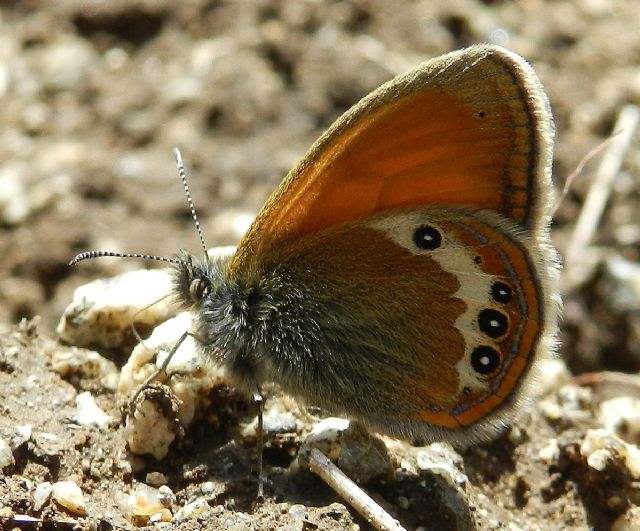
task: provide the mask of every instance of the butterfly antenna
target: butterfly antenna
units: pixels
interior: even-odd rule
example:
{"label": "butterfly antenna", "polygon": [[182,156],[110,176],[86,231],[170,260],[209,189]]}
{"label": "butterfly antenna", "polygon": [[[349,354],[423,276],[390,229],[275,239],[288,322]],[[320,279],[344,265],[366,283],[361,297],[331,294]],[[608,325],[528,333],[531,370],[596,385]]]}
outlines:
{"label": "butterfly antenna", "polygon": [[70,261],[69,265],[72,266],[80,262],[85,260],[104,257],[134,258],[151,260],[177,264],[181,264],[185,263],[181,260],[173,258],[168,258],[154,255],[150,255],[134,253],[123,253],[108,251],[85,251],[77,255]]}
{"label": "butterfly antenna", "polygon": [[207,248],[194,206],[188,185],[185,168],[180,150],[178,148],[174,148],[174,154],[180,179],[183,185],[188,203],[195,226],[200,239],[203,250],[206,258],[207,256]]}

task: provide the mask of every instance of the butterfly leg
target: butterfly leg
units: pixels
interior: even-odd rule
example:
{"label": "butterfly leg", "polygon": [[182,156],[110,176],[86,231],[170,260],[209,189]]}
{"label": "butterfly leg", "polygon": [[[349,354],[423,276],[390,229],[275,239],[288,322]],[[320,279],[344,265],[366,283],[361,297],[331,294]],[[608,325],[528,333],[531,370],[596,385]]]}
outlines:
{"label": "butterfly leg", "polygon": [[252,384],[252,399],[258,405],[257,426],[256,430],[257,440],[257,465],[258,483],[257,500],[261,502],[264,498],[264,487],[263,464],[264,437],[263,434],[263,419],[264,399],[260,387],[256,384]]}
{"label": "butterfly leg", "polygon": [[160,368],[157,370],[150,376],[139,386],[130,402],[129,400],[127,411],[129,415],[135,410],[135,406],[139,397],[162,373],[166,373],[166,370],[173,356],[184,341],[189,335],[193,335],[189,331],[185,331],[180,337],[173,346],[163,362]]}

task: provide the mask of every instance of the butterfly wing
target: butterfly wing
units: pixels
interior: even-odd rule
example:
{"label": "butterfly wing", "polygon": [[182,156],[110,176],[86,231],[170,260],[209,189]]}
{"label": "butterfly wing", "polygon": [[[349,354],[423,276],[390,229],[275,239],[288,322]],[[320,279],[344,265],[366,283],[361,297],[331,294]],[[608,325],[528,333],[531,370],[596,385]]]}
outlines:
{"label": "butterfly wing", "polygon": [[269,199],[240,244],[230,267],[231,272],[249,271],[263,256],[307,234],[394,208],[430,204],[467,205],[496,211],[535,233],[546,228],[549,216],[540,215],[550,201],[550,160],[552,125],[547,99],[531,67],[518,56],[499,47],[481,45],[444,55],[388,82],[365,98],[345,114],[320,138]]}
{"label": "butterfly wing", "polygon": [[535,244],[513,221],[490,211],[436,205],[391,211],[333,227],[296,240],[274,260],[265,262],[261,288],[269,293],[268,308],[275,325],[265,326],[262,340],[266,346],[267,379],[279,382],[285,390],[331,411],[361,421],[391,435],[465,443],[488,438],[507,422],[524,392],[536,358],[551,350],[557,307],[551,296],[555,274],[552,249]]}
{"label": "butterfly wing", "polygon": [[261,375],[281,383],[286,390],[393,434],[464,441],[485,437],[505,422],[527,386],[536,360],[553,349],[558,309],[556,257],[548,235],[552,189],[550,174],[552,123],[546,97],[532,69],[519,57],[497,46],[477,46],[440,57],[390,81],[362,100],[326,132],[268,200],[228,265],[227,277],[235,286],[251,286],[269,305],[260,315]]}

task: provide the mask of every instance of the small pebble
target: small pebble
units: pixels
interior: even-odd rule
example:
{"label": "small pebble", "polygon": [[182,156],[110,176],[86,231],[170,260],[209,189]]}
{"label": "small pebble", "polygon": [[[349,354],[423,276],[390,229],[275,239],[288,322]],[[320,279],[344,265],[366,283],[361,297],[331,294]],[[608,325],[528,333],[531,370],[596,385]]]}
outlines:
{"label": "small pebble", "polygon": [[191,518],[197,518],[201,517],[212,510],[205,498],[201,497],[182,507],[176,512],[175,521],[178,522]]}
{"label": "small pebble", "polygon": [[40,511],[45,504],[49,499],[52,493],[53,488],[51,482],[43,482],[38,484],[35,490],[33,497],[33,507],[35,511]]}
{"label": "small pebble", "polygon": [[538,457],[547,465],[552,465],[557,463],[560,457],[560,449],[559,444],[557,439],[549,439],[547,443],[538,453]]}
{"label": "small pebble", "polygon": [[467,476],[461,471],[463,461],[461,456],[447,443],[434,443],[418,451],[416,455],[416,463],[419,470],[426,471],[441,477],[450,485],[456,487],[465,485],[468,480]]}
{"label": "small pebble", "polygon": [[[203,362],[194,338],[188,335],[174,353],[164,373],[158,375],[157,381],[167,385],[176,401],[177,407],[177,417],[184,426],[188,426],[207,402],[211,390],[225,379],[223,369]],[[123,394],[133,393],[146,379],[157,371],[165,361],[166,357],[182,336],[191,326],[191,314],[183,312],[159,325],[144,342],[135,346],[129,359],[122,369],[118,386],[118,391]]]}
{"label": "small pebble", "polygon": [[210,481],[205,481],[207,482],[202,483],[200,489],[203,494],[210,494],[214,492],[215,488],[215,487],[214,483]]}
{"label": "small pebble", "polygon": [[298,455],[298,461],[303,467],[307,467],[309,455],[312,448],[317,448],[337,465],[349,478],[358,483],[365,483],[375,478],[392,476],[394,470],[385,443],[377,437],[373,436],[359,424],[337,418],[329,418],[321,421],[306,439]]}
{"label": "small pebble", "polygon": [[166,507],[168,507],[175,503],[176,499],[175,495],[169,486],[163,485],[158,488],[159,498],[160,502]]}
{"label": "small pebble", "polygon": [[87,425],[94,426],[104,431],[108,426],[111,419],[96,403],[94,397],[88,392],[84,392],[76,395],[76,421],[81,425]]}
{"label": "small pebble", "polygon": [[100,345],[107,348],[120,346],[126,343],[131,336],[131,324],[135,322],[153,327],[176,313],[176,309],[169,297],[162,297],[171,294],[173,287],[171,276],[166,269],[132,271],[107,279],[99,279],[79,287],[75,290],[72,301],[64,311],[56,330],[59,336],[66,342],[76,346]]}
{"label": "small pebble", "polygon": [[615,434],[628,442],[636,444],[640,443],[640,399],[627,396],[622,396],[601,402],[597,417],[601,424],[609,431]]}
{"label": "small pebble", "polygon": [[557,390],[571,381],[571,375],[563,359],[549,359],[541,361],[540,369],[540,373],[543,377],[536,379],[536,392],[541,396]]}
{"label": "small pebble", "polygon": [[12,450],[8,442],[1,438],[0,439],[0,470],[13,466],[15,462]]}
{"label": "small pebble", "polygon": [[613,531],[636,531],[640,529],[640,507],[636,506],[632,506],[624,513],[619,516],[612,524],[610,530]]}
{"label": "small pebble", "polygon": [[167,480],[166,476],[162,473],[158,472],[149,472],[146,476],[145,483],[153,487],[159,487],[167,484]]}
{"label": "small pebble", "polygon": [[603,429],[588,430],[580,447],[580,453],[586,460],[588,465],[595,470],[602,471],[610,464],[614,465],[618,462],[623,462],[630,475],[635,479],[640,479],[640,449],[635,445],[626,443],[618,437]]}
{"label": "small pebble", "polygon": [[11,444],[13,448],[16,448],[27,442],[31,440],[32,434],[32,425],[22,425],[17,427],[14,435],[11,440]]}
{"label": "small pebble", "polygon": [[587,464],[592,468],[600,472],[604,471],[606,467],[614,462],[615,457],[611,450],[605,448],[596,450],[590,454],[587,458]]}
{"label": "small pebble", "polygon": [[132,517],[148,517],[165,509],[164,498],[159,490],[140,483],[136,485],[133,492],[127,498],[128,511]]}
{"label": "small pebble", "polygon": [[60,481],[53,484],[52,491],[53,499],[62,507],[72,514],[81,515],[87,515],[85,500],[81,489],[74,481]]}
{"label": "small pebble", "polygon": [[306,515],[306,506],[299,504],[294,504],[288,509],[288,514],[294,519],[299,520],[303,520]]}
{"label": "small pebble", "polygon": [[168,508],[165,508],[160,511],[154,514],[149,517],[149,523],[171,522],[173,516],[171,512]]}
{"label": "small pebble", "polygon": [[65,378],[69,378],[71,375],[78,374],[84,378],[95,378],[99,379],[102,386],[109,390],[116,391],[120,372],[115,363],[107,359],[96,352],[77,348],[71,347],[67,349],[54,349],[51,355],[51,361],[52,369]]}
{"label": "small pebble", "polygon": [[167,454],[170,446],[176,436],[174,420],[166,415],[166,410],[150,400],[144,400],[137,404],[134,414],[127,417],[125,425],[124,436],[132,453],[141,455],[148,454],[159,460],[163,459]]}

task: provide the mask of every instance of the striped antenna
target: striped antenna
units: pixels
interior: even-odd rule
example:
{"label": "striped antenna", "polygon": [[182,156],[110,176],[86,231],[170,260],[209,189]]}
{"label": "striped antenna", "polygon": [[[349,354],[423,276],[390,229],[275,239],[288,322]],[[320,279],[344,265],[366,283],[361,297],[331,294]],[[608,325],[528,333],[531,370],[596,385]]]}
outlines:
{"label": "striped antenna", "polygon": [[[85,260],[103,257],[134,258],[158,261],[176,264],[186,264],[182,260],[153,255],[149,255],[137,253],[122,253],[110,251],[86,251],[78,254],[70,261],[69,265],[72,266],[80,262]],[[178,148],[174,148],[174,153],[177,165],[179,176],[184,188],[191,214],[205,254],[205,258],[207,258],[207,248],[193,203],[187,181],[186,172],[181,153]]]}
{"label": "striped antenna", "polygon": [[85,251],[77,255],[70,261],[69,265],[72,266],[82,261],[102,257],[136,258],[166,262],[176,264],[183,264],[184,262],[180,260],[172,258],[168,258],[154,255],[148,255],[136,253],[123,253],[108,251]]}
{"label": "striped antenna", "polygon": [[179,176],[182,182],[192,217],[196,227],[197,232],[199,236],[205,257],[207,257],[207,247],[204,238],[193,203],[187,181],[186,172],[180,150],[176,147],[174,150],[174,155],[176,160]]}

